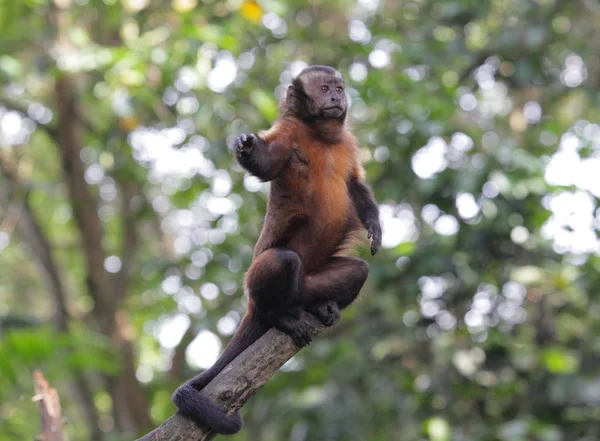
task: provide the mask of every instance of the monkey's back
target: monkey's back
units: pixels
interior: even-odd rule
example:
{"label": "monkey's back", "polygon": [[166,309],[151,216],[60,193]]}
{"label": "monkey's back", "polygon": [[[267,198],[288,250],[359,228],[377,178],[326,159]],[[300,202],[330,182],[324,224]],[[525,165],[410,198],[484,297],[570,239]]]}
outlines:
{"label": "monkey's back", "polygon": [[314,138],[300,123],[292,122],[286,126],[293,151],[286,167],[278,177],[272,181],[266,217],[261,236],[256,246],[255,255],[270,247],[284,247],[296,251],[302,259],[306,272],[317,268],[332,255],[343,253],[352,247],[354,233],[361,225],[348,191],[348,180],[356,164],[358,147],[354,138],[347,130],[342,132],[337,143],[327,143]]}

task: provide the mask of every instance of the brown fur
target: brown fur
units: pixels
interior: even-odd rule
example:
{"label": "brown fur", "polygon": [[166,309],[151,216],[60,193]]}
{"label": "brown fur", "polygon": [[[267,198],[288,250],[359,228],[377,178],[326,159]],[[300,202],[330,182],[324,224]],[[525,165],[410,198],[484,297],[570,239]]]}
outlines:
{"label": "brown fur", "polygon": [[314,136],[304,122],[287,115],[275,123],[271,129],[259,135],[269,145],[287,146],[288,165],[272,183],[267,212],[263,229],[255,248],[255,257],[271,247],[285,247],[298,252],[307,273],[322,265],[331,255],[351,252],[348,241],[353,237],[353,232],[362,228],[349,195],[347,183],[352,176],[362,176],[363,171],[358,156],[359,150],[354,136],[336,121],[331,122],[331,129],[338,132],[339,143],[329,144]]}

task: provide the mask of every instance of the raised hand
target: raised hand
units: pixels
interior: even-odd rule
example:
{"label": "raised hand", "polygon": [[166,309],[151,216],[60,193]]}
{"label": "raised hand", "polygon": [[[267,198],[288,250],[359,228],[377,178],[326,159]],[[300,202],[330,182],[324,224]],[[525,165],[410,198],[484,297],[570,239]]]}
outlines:
{"label": "raised hand", "polygon": [[238,158],[245,158],[250,154],[257,143],[257,136],[252,133],[246,133],[237,137],[234,143],[235,152]]}

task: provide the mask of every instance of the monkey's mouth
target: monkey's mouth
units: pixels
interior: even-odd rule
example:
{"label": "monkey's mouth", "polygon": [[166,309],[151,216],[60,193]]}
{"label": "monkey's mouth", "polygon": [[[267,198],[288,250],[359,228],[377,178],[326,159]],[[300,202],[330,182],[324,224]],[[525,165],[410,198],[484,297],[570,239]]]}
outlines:
{"label": "monkey's mouth", "polygon": [[341,116],[344,112],[344,108],[340,105],[336,105],[336,106],[327,107],[322,109],[322,115],[326,117],[332,118],[336,118]]}

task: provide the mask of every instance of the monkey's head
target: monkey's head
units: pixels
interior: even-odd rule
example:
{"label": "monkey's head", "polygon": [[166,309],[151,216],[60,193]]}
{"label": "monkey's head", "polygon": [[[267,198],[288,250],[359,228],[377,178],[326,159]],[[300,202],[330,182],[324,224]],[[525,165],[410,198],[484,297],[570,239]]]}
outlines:
{"label": "monkey's head", "polygon": [[287,90],[284,108],[304,121],[322,120],[337,120],[343,123],[346,117],[347,109],[347,102],[344,79],[338,71],[329,66],[309,66],[302,70],[294,80]]}

